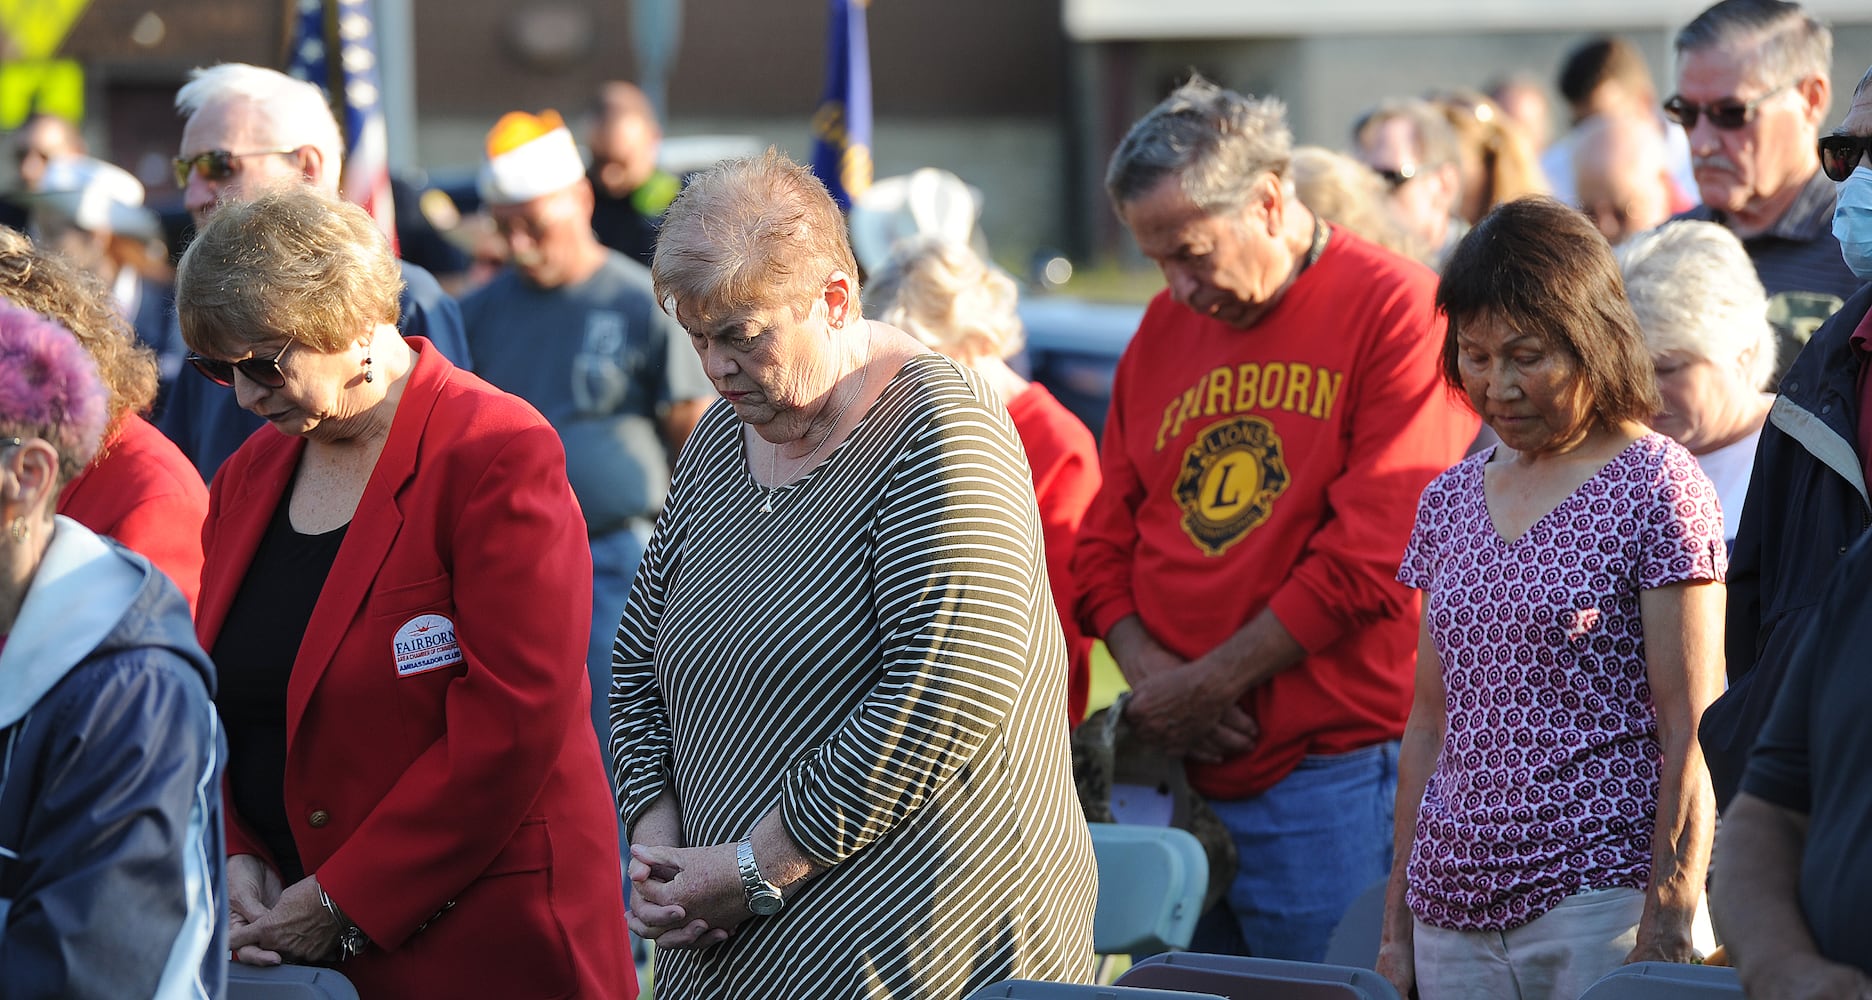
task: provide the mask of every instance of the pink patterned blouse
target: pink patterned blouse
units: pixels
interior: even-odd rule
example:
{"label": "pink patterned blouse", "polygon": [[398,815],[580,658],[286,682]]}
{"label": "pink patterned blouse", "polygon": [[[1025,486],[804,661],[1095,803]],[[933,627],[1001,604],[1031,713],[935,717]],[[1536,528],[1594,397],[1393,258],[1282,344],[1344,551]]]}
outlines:
{"label": "pink patterned blouse", "polygon": [[1475,455],[1442,474],[1425,489],[1398,580],[1426,593],[1425,615],[1442,665],[1448,719],[1445,740],[1420,806],[1408,870],[1408,905],[1425,924],[1456,930],[1503,930],[1527,924],[1576,891],[1614,887],[1644,888],[1648,881],[1659,784],[1659,744],[1644,655],[1639,592],[1688,580],[1722,580],[1728,565],[1716,492],[1685,448],[1652,433],[1634,442],[1512,544],[1502,539],[1489,518],[1483,472],[1495,449]]}

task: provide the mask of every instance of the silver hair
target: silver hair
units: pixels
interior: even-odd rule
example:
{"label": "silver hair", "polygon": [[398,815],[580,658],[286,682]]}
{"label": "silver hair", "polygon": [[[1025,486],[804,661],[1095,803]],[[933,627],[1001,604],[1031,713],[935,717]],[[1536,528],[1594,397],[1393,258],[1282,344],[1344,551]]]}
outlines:
{"label": "silver hair", "polygon": [[1107,192],[1116,205],[1123,205],[1144,195],[1169,176],[1178,176],[1184,194],[1198,207],[1211,214],[1235,210],[1247,203],[1264,173],[1283,180],[1292,159],[1293,135],[1286,121],[1286,106],[1278,99],[1248,97],[1223,88],[1195,74],[1132,126],[1111,157],[1106,176]]}
{"label": "silver hair", "polygon": [[237,102],[249,103],[259,110],[270,133],[270,141],[279,148],[312,146],[320,151],[326,165],[327,185],[335,193],[344,152],[342,133],[323,92],[316,86],[271,69],[240,63],[224,63],[191,71],[191,79],[178,90],[174,103],[179,115],[189,120],[205,110]]}
{"label": "silver hair", "polygon": [[1776,368],[1777,340],[1767,318],[1768,299],[1752,262],[1738,238],[1726,227],[1710,222],[1687,220],[1670,223],[1634,237],[1616,250],[1629,299],[1651,353],[1680,352],[1721,364],[1740,362],[1748,383],[1766,389]]}
{"label": "silver hair", "polygon": [[1387,98],[1360,116],[1353,125],[1353,138],[1362,147],[1366,145],[1372,132],[1390,121],[1403,120],[1411,125],[1419,168],[1432,169],[1459,162],[1459,139],[1447,116],[1431,102],[1414,98]]}
{"label": "silver hair", "polygon": [[978,351],[1006,359],[1021,350],[1024,330],[1017,311],[1018,291],[1013,279],[964,244],[926,235],[897,243],[887,260],[865,285],[864,291],[877,319],[909,332],[926,346],[953,357]]}
{"label": "silver hair", "polygon": [[1769,86],[1780,86],[1808,78],[1830,79],[1833,39],[1830,27],[1799,4],[1782,0],[1723,0],[1702,12],[1679,32],[1674,43],[1679,60],[1688,53],[1721,47],[1739,50],[1754,49],[1755,60],[1753,68],[1757,81]]}

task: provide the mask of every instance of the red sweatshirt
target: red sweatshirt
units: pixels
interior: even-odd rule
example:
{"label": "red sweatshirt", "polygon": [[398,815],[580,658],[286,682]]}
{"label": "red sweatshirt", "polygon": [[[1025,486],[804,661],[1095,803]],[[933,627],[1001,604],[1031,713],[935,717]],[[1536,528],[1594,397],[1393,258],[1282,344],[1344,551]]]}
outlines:
{"label": "red sweatshirt", "polygon": [[1300,275],[1273,310],[1246,332],[1197,314],[1159,294],[1119,363],[1102,449],[1103,485],[1084,521],[1073,567],[1079,586],[1078,616],[1090,634],[1102,636],[1123,617],[1135,613],[1155,640],[1187,660],[1203,655],[1268,607],[1308,654],[1301,662],[1248,692],[1241,703],[1261,728],[1253,751],[1217,765],[1190,765],[1193,785],[1212,799],[1257,795],[1285,777],[1307,753],[1341,753],[1401,736],[1410,705],[1418,625],[1417,597],[1394,579],[1424,486],[1463,454],[1480,421],[1439,379],[1444,323],[1434,310],[1434,273],[1335,228],[1321,258]]}
{"label": "red sweatshirt", "polygon": [[1071,612],[1075,589],[1072,583],[1071,561],[1082,519],[1099,487],[1099,460],[1095,439],[1085,425],[1044,387],[1035,382],[1006,403],[1031,467],[1043,533],[1049,582],[1061,618],[1069,654],[1068,703],[1069,723],[1076,726],[1084,717],[1089,694],[1091,649],[1095,639],[1083,634]]}
{"label": "red sweatshirt", "polygon": [[193,611],[198,593],[203,562],[202,532],[208,506],[207,489],[194,466],[179,449],[146,420],[131,413],[105,446],[103,456],[64,487],[55,510],[99,534],[108,536],[148,558],[178,586]]}

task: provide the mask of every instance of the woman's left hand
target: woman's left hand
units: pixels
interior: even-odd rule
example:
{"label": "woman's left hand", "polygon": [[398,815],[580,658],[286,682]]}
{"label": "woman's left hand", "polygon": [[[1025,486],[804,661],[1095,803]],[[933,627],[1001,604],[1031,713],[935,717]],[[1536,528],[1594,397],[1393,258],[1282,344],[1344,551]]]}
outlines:
{"label": "woman's left hand", "polygon": [[640,899],[646,911],[672,914],[675,918],[659,925],[644,921],[636,911],[632,915],[632,931],[665,947],[707,947],[721,942],[749,915],[734,844],[697,848],[681,848],[638,844],[632,846],[631,874],[634,912]]}
{"label": "woman's left hand", "polygon": [[316,877],[308,877],[283,890],[275,905],[253,922],[230,927],[228,944],[233,951],[252,945],[278,954],[290,962],[322,961],[334,957],[338,951],[339,929],[335,920],[320,902]]}
{"label": "woman's left hand", "polygon": [[1652,917],[1648,912],[1636,928],[1636,945],[1625,958],[1625,964],[1647,961],[1657,961],[1683,964],[1693,962],[1697,957],[1692,938],[1691,919],[1675,915]]}

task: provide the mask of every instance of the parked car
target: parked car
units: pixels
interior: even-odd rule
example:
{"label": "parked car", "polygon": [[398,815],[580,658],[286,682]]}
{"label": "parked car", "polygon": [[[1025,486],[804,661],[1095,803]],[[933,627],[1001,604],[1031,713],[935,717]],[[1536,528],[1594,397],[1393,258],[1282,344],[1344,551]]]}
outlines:
{"label": "parked car", "polygon": [[1111,395],[1116,365],[1144,313],[1144,304],[1097,302],[1065,296],[1038,296],[1024,297],[1019,310],[1026,332],[1026,349],[1010,362],[1016,370],[1043,385],[1098,436],[1102,435]]}

